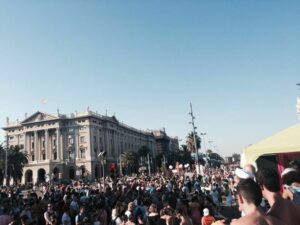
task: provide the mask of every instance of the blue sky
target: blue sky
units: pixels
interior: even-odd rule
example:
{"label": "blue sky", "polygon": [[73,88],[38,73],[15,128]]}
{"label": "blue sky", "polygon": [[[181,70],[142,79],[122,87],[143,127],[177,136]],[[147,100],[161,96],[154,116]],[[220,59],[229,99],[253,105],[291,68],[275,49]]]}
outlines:
{"label": "blue sky", "polygon": [[[54,114],[59,107],[61,113],[70,113],[76,110],[83,111],[89,106],[93,110],[105,114],[106,109],[111,116],[114,112],[119,120],[140,129],[155,129],[165,127],[168,134],[184,140],[191,128],[188,114],[190,101],[193,105],[198,132],[207,132],[206,141],[214,141],[210,144],[224,156],[236,152],[241,153],[243,148],[298,122],[295,106],[297,97],[300,93],[295,84],[300,81],[300,3],[296,1],[174,1],[142,1],[138,0],[116,1],[89,0],[19,1],[3,0],[0,4],[0,77],[1,81],[0,96],[0,125],[5,127],[5,119],[7,115],[12,120],[23,119],[26,111],[29,115],[39,110]],[[47,104],[41,104],[41,99],[47,99]],[[2,131],[0,140],[4,140]]]}

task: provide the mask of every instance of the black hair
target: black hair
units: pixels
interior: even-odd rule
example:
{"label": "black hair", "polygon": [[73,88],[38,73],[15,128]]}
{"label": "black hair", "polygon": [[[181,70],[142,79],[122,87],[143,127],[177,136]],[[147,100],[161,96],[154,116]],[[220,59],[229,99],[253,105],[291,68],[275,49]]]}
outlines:
{"label": "black hair", "polygon": [[256,205],[257,206],[259,206],[262,200],[262,193],[259,185],[251,179],[250,178],[240,181],[237,187],[237,193],[243,197],[248,203],[252,203]]}
{"label": "black hair", "polygon": [[259,169],[256,174],[256,179],[259,185],[263,185],[266,189],[272,192],[279,192],[280,190],[280,180],[279,175],[277,171],[271,168],[261,168],[263,169]]}
{"label": "black hair", "polygon": [[300,183],[300,172],[298,171],[291,171],[286,174],[282,176],[283,184],[291,185],[292,183],[297,182],[295,183]]}
{"label": "black hair", "polygon": [[294,160],[289,163],[289,167],[291,167],[299,171],[300,171],[300,164],[299,160]]}

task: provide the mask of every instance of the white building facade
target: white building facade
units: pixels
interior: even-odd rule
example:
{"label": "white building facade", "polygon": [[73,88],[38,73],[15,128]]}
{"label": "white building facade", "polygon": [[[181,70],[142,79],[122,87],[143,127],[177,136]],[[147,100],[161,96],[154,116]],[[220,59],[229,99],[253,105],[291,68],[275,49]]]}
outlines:
{"label": "white building facade", "polygon": [[63,114],[58,113],[55,115],[39,112],[35,113],[21,122],[11,123],[7,120],[7,125],[3,128],[6,132],[7,147],[18,146],[28,154],[29,163],[25,166],[21,183],[31,183],[42,182],[48,179],[87,179],[92,180],[101,177],[101,167],[100,160],[98,156],[100,152],[106,151],[106,168],[112,163],[118,163],[120,154],[127,151],[137,152],[140,147],[147,146],[150,150],[153,157],[157,154],[155,137],[151,132],[146,132],[128,126],[118,121],[115,117],[104,116],[89,110],[82,113],[74,113],[68,116]]}

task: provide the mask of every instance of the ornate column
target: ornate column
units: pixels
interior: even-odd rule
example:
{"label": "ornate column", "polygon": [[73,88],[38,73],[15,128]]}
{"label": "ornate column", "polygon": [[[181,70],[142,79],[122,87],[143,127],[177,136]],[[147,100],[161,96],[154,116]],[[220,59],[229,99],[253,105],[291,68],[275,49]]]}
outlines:
{"label": "ornate column", "polygon": [[50,156],[49,153],[49,130],[47,129],[45,129],[45,152],[46,158],[44,159],[48,160],[52,158]]}
{"label": "ornate column", "polygon": [[29,154],[29,149],[27,145],[28,145],[27,134],[28,133],[24,132],[24,148],[26,153]]}
{"label": "ornate column", "polygon": [[74,152],[75,150],[74,155],[74,156],[77,160],[79,157],[79,132],[78,128],[79,129],[78,127],[74,127]]}
{"label": "ornate column", "polygon": [[60,129],[59,126],[56,130],[56,136],[57,134],[56,139],[57,156],[57,159],[60,160],[61,160],[61,153],[60,138]]}
{"label": "ornate column", "polygon": [[106,151],[108,156],[110,157],[111,156],[110,141],[109,139],[110,135],[110,131],[111,130],[107,129],[105,131],[105,151]]}
{"label": "ornate column", "polygon": [[38,136],[37,131],[34,131],[34,157],[35,161],[38,161]]}
{"label": "ornate column", "polygon": [[94,134],[93,130],[94,130],[92,126],[90,124],[89,129],[88,135],[87,139],[89,139],[88,147],[87,147],[85,156],[87,159],[92,158],[93,158],[94,152]]}

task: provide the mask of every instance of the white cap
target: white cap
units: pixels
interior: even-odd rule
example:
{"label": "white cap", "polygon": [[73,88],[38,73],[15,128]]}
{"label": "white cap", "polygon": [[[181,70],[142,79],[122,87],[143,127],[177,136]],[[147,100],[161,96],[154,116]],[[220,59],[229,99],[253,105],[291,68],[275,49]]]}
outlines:
{"label": "white cap", "polygon": [[294,171],[298,171],[296,169],[292,168],[285,168],[283,172],[281,173],[281,177],[282,177],[290,172]]}
{"label": "white cap", "polygon": [[209,214],[209,209],[208,208],[204,208],[203,210],[203,214],[204,216],[208,216]]}
{"label": "white cap", "polygon": [[249,178],[254,179],[254,175],[249,173],[249,172],[246,171],[242,169],[238,168],[236,168],[235,173],[235,175],[241,179],[247,179]]}

